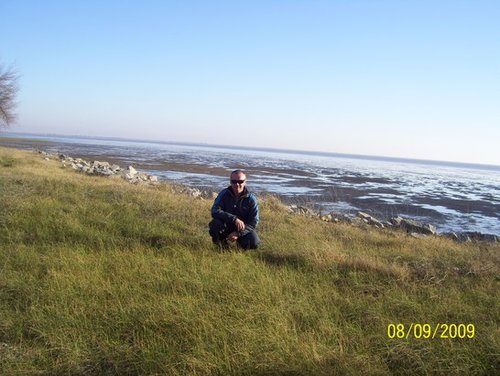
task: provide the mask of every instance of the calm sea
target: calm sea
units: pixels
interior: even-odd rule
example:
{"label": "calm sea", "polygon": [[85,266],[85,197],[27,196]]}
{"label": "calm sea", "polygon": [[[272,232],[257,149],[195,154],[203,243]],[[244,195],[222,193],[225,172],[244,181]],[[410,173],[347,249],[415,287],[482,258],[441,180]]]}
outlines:
{"label": "calm sea", "polygon": [[350,155],[258,149],[111,139],[5,133],[5,136],[51,141],[46,143],[16,142],[15,146],[63,153],[75,157],[113,161],[124,167],[130,165],[164,179],[195,187],[217,191],[228,185],[228,172],[237,168],[246,169],[249,177],[248,187],[258,193],[270,193],[278,195],[286,202],[310,205],[326,213],[332,211],[349,214],[362,210],[383,220],[398,215],[432,223],[442,232],[453,231],[475,231],[500,235],[500,166],[479,165]]}

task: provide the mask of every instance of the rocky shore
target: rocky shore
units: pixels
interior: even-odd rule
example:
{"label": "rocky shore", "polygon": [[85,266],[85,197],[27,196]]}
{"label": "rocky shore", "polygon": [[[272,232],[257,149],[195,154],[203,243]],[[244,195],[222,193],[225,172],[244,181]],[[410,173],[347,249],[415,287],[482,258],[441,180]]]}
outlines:
{"label": "rocky shore", "polygon": [[360,227],[372,227],[382,229],[398,229],[406,232],[411,236],[417,238],[424,238],[428,236],[443,236],[460,242],[475,241],[481,241],[500,242],[500,237],[493,234],[487,234],[479,232],[472,232],[468,231],[462,232],[448,232],[438,233],[434,225],[399,216],[392,217],[389,221],[382,221],[364,212],[359,211],[355,216],[351,216],[339,213],[332,212],[327,214],[320,213],[304,206],[292,205],[287,206],[291,213],[317,218],[326,222],[332,222],[337,223],[342,222],[351,224]]}
{"label": "rocky shore", "polygon": [[[360,227],[371,227],[381,229],[397,229],[403,231],[416,238],[424,238],[428,236],[444,236],[459,242],[481,241],[500,242],[500,237],[493,234],[486,234],[479,232],[454,232],[438,233],[434,225],[398,216],[393,217],[388,221],[383,221],[376,218],[367,213],[360,211],[354,216],[334,212],[326,213],[317,212],[305,206],[295,205],[286,206],[291,213],[318,219],[327,222],[337,223],[341,222]],[[75,158],[62,154],[48,153],[44,151],[37,151],[45,160],[59,160],[64,168],[71,168],[76,171],[90,175],[109,177],[120,177],[132,184],[139,184],[156,185],[160,184],[158,177],[137,171],[133,166],[129,166],[125,169],[115,164],[99,161],[86,161],[80,158]],[[177,184],[172,184],[174,191],[199,199],[214,199],[218,193]]]}
{"label": "rocky shore", "polygon": [[[128,166],[127,168],[123,168],[116,164],[111,164],[105,161],[87,161],[80,158],[76,158],[58,153],[50,153],[43,151],[36,151],[46,160],[59,160],[64,168],[71,168],[75,171],[89,175],[108,177],[120,177],[132,184],[137,184],[156,185],[160,184],[159,179],[157,176],[144,173],[137,170],[132,166]],[[177,193],[187,194],[193,197],[202,199],[207,198],[215,198],[216,193],[202,190],[177,184],[171,184]]]}

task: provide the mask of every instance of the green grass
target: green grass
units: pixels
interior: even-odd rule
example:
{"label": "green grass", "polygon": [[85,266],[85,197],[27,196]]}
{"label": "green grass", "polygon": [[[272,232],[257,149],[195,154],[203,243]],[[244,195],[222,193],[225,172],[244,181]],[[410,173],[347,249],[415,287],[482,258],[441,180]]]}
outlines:
{"label": "green grass", "polygon": [[[259,232],[264,243],[258,251],[218,253],[213,248],[207,233],[211,202],[177,194],[167,185],[148,187],[130,185],[121,180],[86,176],[61,168],[57,161],[46,161],[34,154],[0,147],[0,374],[11,375],[114,375],[157,374],[180,375],[314,375],[405,374],[490,375],[499,369],[499,245],[482,243],[459,244],[442,238],[415,239],[398,232],[359,229],[347,225],[326,223],[289,214],[276,198],[261,199],[262,221]],[[387,324],[412,323],[473,323],[477,329],[474,339],[388,339]]]}
{"label": "green grass", "polygon": [[14,164],[14,159],[7,157],[0,156],[0,167],[12,167]]}

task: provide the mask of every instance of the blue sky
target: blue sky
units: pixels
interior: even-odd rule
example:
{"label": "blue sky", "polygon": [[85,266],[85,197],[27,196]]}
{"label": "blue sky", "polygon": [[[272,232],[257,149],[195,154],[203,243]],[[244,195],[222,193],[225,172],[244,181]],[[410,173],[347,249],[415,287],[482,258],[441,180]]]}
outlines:
{"label": "blue sky", "polygon": [[424,1],[341,0],[337,1],[189,1],[105,1],[89,0],[55,1],[1,0],[0,5],[0,60],[5,65],[13,64],[21,75],[17,123],[10,131],[118,137],[309,150],[493,164],[500,165],[500,1]]}

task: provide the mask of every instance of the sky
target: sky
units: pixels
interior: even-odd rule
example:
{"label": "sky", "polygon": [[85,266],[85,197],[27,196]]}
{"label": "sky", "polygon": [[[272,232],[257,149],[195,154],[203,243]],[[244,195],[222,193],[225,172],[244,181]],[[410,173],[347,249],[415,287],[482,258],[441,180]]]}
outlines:
{"label": "sky", "polygon": [[13,132],[114,137],[238,146],[263,147],[490,164],[500,165],[500,1],[468,0],[348,0],[159,1],[95,0],[0,0],[0,61],[3,66],[14,66],[20,76],[16,123],[8,129]]}

